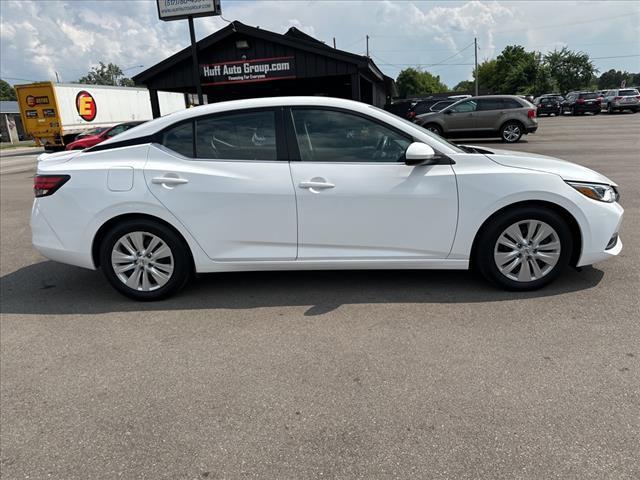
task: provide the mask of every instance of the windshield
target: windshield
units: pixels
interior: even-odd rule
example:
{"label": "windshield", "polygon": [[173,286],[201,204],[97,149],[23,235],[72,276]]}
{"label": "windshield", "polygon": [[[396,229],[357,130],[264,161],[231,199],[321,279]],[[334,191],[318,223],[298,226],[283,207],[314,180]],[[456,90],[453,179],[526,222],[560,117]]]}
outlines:
{"label": "windshield", "polygon": [[370,107],[384,113],[385,114],[410,126],[419,129],[423,133],[434,139],[436,141],[446,145],[453,150],[459,153],[464,153],[464,150],[458,146],[448,141],[444,138],[424,128],[417,124],[405,119],[401,117],[396,116],[384,110],[374,106],[370,105]]}

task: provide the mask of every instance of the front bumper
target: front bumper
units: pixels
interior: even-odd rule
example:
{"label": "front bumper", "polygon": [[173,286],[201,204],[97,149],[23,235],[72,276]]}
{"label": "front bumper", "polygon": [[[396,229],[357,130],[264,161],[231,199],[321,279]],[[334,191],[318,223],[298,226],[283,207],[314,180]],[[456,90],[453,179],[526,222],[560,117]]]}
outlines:
{"label": "front bumper", "polygon": [[[588,226],[582,233],[583,240],[582,251],[577,266],[586,266],[606,260],[616,256],[622,251],[622,242],[619,234],[623,218],[624,211],[620,204],[616,203],[607,204],[605,203],[594,204],[588,213]],[[612,242],[613,237],[617,235],[615,243]],[[589,200],[590,203],[595,201]]]}

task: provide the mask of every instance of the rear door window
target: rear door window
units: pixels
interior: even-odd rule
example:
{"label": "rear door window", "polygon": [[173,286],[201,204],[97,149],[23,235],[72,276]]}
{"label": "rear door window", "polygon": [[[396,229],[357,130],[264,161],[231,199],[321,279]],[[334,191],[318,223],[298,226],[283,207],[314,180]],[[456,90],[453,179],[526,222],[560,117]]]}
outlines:
{"label": "rear door window", "polygon": [[196,119],[195,123],[196,151],[196,158],[235,160],[277,160],[275,111],[271,110],[234,113]]}
{"label": "rear door window", "polygon": [[477,109],[479,111],[496,110],[500,110],[504,108],[502,99],[479,99]]}
{"label": "rear door window", "polygon": [[588,100],[598,98],[598,94],[596,93],[586,93],[584,94],[580,94],[580,98]]}

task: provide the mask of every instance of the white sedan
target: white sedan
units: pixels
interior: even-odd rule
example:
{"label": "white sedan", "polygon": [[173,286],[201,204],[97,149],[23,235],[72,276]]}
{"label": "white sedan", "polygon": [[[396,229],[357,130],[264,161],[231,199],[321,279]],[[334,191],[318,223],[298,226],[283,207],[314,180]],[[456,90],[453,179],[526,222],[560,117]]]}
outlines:
{"label": "white sedan", "polygon": [[180,289],[195,272],[321,269],[476,269],[492,282],[511,290],[527,290],[542,287],[558,277],[565,267],[589,265],[617,255],[623,247],[618,235],[623,212],[614,182],[587,168],[546,156],[455,145],[407,121],[369,105],[341,99],[312,97],[278,97],[218,103],[186,110],[145,123],[89,149],[41,156],[34,181],[35,198],[31,222],[34,245],[43,255],[53,260],[91,269],[101,268],[111,284],[122,293],[140,301],[164,298]]}

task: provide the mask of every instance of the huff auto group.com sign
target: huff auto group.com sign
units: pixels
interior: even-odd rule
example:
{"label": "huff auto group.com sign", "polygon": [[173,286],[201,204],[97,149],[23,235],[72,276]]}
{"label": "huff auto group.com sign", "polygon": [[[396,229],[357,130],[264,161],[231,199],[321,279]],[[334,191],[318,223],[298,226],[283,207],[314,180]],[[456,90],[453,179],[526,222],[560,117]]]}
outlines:
{"label": "huff auto group.com sign", "polygon": [[200,65],[201,82],[203,86],[207,86],[234,83],[245,83],[287,79],[296,79],[294,57],[277,57],[275,58],[270,58],[250,60],[244,60]]}

